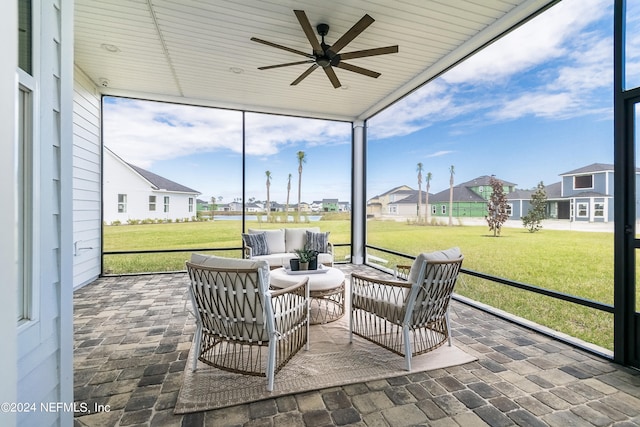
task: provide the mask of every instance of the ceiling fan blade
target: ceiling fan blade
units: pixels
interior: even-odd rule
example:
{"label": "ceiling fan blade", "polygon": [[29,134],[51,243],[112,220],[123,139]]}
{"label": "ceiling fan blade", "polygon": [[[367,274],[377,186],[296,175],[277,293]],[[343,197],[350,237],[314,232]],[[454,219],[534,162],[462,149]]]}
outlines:
{"label": "ceiling fan blade", "polygon": [[308,53],[304,52],[291,48],[274,43],[254,37],[252,37],[251,40],[260,43],[276,48],[281,49],[297,54],[310,58],[314,58],[314,56]]}
{"label": "ceiling fan blade", "polygon": [[323,68],[324,71],[327,76],[331,82],[334,88],[338,88],[342,86],[335,72],[331,66],[328,66]]}
{"label": "ceiling fan blade", "polygon": [[308,18],[306,14],[303,10],[293,10],[303,30],[315,53],[319,55],[323,55],[323,50],[317,38]]}
{"label": "ceiling fan blade", "polygon": [[299,83],[310,74],[319,66],[315,63],[303,73],[295,80],[289,85],[296,85]]}
{"label": "ceiling fan blade", "polygon": [[301,61],[281,64],[269,66],[258,67],[259,70],[264,70],[289,66],[304,64],[308,64],[314,62],[314,60],[304,60],[306,61]]}
{"label": "ceiling fan blade", "polygon": [[396,45],[394,46],[390,46],[363,50],[344,53],[340,54],[341,60],[345,60],[372,56],[396,53],[398,52],[398,46]]}
{"label": "ceiling fan blade", "polygon": [[375,21],[372,17],[366,14],[355,24],[345,33],[331,46],[330,50],[335,53],[337,53],[356,37]]}
{"label": "ceiling fan blade", "polygon": [[377,72],[373,71],[360,67],[349,64],[347,63],[341,62],[336,66],[339,68],[343,69],[375,78],[379,77],[381,74]]}

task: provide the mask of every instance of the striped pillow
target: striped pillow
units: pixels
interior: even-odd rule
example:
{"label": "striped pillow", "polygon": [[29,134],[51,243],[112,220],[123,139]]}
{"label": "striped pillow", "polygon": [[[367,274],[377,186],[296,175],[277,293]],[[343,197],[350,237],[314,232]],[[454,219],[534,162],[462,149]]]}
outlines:
{"label": "striped pillow", "polygon": [[315,251],[322,253],[326,252],[327,248],[329,232],[323,232],[315,233],[317,232],[306,231],[306,235],[307,241],[305,247],[307,249]]}
{"label": "striped pillow", "polygon": [[252,256],[267,255],[269,254],[269,249],[266,238],[266,234],[264,233],[248,234],[243,233],[242,237],[244,244],[252,249]]}

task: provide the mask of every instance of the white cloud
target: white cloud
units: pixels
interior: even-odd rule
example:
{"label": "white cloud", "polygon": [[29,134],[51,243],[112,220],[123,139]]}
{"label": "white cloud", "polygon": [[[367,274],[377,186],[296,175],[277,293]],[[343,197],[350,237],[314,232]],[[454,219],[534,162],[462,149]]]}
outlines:
{"label": "white cloud", "polygon": [[426,158],[431,158],[444,156],[450,154],[454,152],[455,151],[447,150],[441,150],[426,156]]}
{"label": "white cloud", "polygon": [[[553,119],[562,119],[583,115],[603,113],[601,98],[597,103],[590,102],[599,95],[598,91],[612,85],[612,36],[591,27],[611,11],[611,2],[607,0],[564,0],[437,79],[374,118],[371,132],[374,139],[405,135],[430,126],[434,123],[455,119],[466,126],[494,121],[512,120],[528,115]],[[609,108],[604,113],[610,115]]]}
{"label": "white cloud", "polygon": [[[200,152],[225,151],[236,153],[242,153],[242,116],[240,112],[155,102],[123,99],[114,99],[106,104],[104,119],[105,144],[127,161],[147,169],[156,161],[174,158]],[[269,156],[277,153],[281,146],[295,144],[319,145],[326,144],[344,144],[350,142],[350,126],[327,121],[247,113],[246,118],[246,151],[249,156]]]}

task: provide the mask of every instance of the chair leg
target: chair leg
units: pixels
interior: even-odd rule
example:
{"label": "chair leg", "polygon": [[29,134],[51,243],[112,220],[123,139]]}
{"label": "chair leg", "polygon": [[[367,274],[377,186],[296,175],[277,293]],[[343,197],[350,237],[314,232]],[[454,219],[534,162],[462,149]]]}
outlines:
{"label": "chair leg", "polygon": [[266,370],[267,383],[268,381],[267,387],[267,391],[273,391],[274,385],[275,367],[276,349],[277,341],[274,335],[269,340],[268,353],[269,351]]}
{"label": "chair leg", "polygon": [[445,317],[446,324],[448,339],[448,344],[451,348],[452,344],[451,331],[450,325],[449,314],[449,309],[446,310]]}
{"label": "chair leg", "polygon": [[353,334],[352,329],[353,331],[353,310],[351,309],[348,311],[350,312],[349,321],[349,343],[352,343]]}
{"label": "chair leg", "polygon": [[201,350],[200,348],[201,344],[202,332],[202,325],[198,322],[197,326],[192,345],[192,349],[195,353],[193,360],[192,367],[192,372],[195,372],[196,370],[198,359]]}
{"label": "chair leg", "polygon": [[404,325],[403,328],[403,333],[404,347],[405,355],[406,369],[407,371],[411,371],[411,359],[412,355],[411,344],[409,338],[409,329],[408,325]]}

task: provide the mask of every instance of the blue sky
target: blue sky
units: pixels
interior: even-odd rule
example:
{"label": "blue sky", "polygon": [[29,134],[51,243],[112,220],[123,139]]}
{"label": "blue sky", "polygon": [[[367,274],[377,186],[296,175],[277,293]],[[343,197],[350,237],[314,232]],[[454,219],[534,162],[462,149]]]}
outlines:
{"label": "blue sky", "polygon": [[[541,179],[546,185],[560,180],[559,174],[596,162],[613,163],[612,27],[612,0],[565,0],[543,14],[370,120],[368,134],[368,198],[402,184],[417,188],[416,164],[422,161],[425,171],[433,174],[431,193],[449,188],[449,166],[455,165],[455,182],[459,183],[483,175],[494,174],[523,188],[533,188]],[[111,98],[106,101],[104,120],[105,145],[127,161],[200,191],[203,199],[221,196],[228,202],[241,195],[241,116],[238,112]],[[265,170],[272,172],[271,199],[285,203],[287,175],[292,174],[291,203],[297,202],[297,150],[305,151],[308,158],[303,170],[302,201],[311,201],[329,197],[350,200],[350,124],[256,114],[247,114],[247,198],[266,199]]]}

